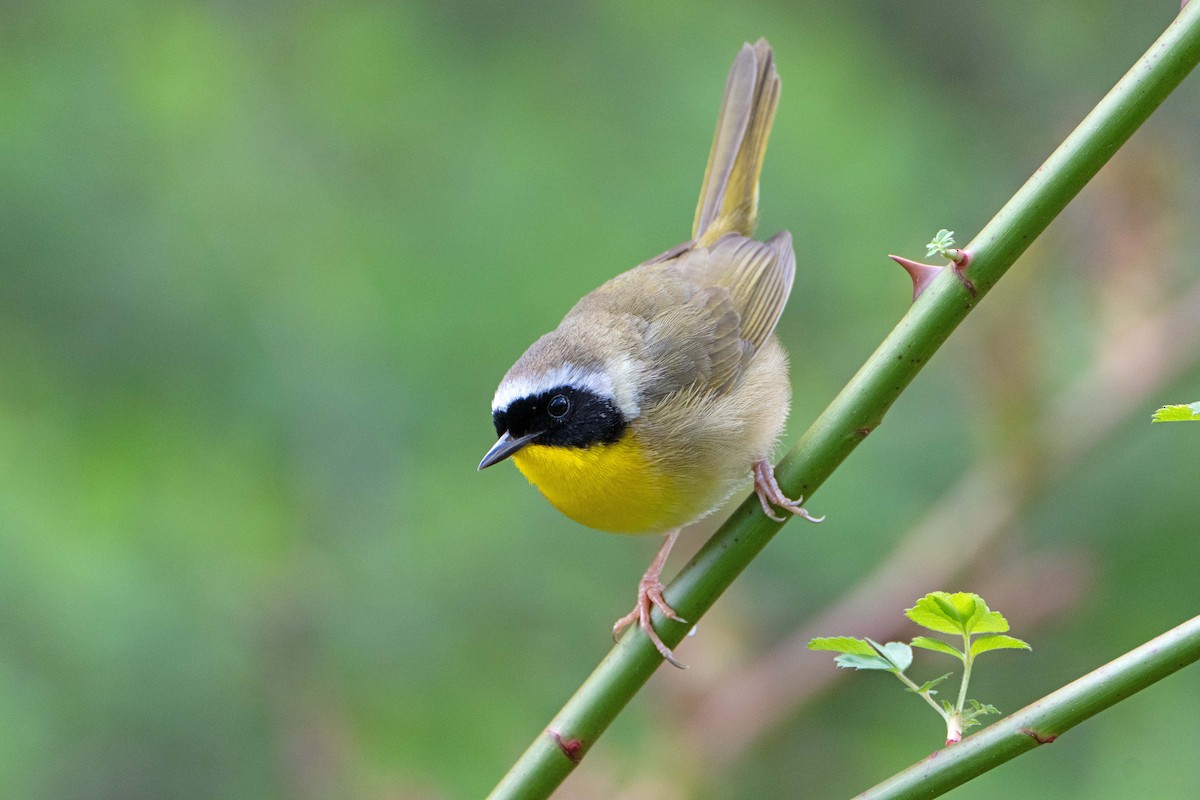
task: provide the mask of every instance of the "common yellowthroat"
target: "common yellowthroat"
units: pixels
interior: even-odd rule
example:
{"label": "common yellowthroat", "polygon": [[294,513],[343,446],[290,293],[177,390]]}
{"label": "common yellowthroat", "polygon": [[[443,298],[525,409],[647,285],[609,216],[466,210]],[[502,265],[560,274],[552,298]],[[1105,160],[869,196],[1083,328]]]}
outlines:
{"label": "common yellowthroat", "polygon": [[750,238],[757,223],[758,181],[781,87],[768,42],[743,45],[731,68],[694,220],[692,239],[618,276],[583,297],[553,331],[541,337],[517,360],[499,384],[491,407],[498,440],[479,463],[479,470],[509,458],[555,507],[576,522],[608,532],[667,535],[640,584],[635,609],[614,625],[614,637],[635,620],[668,662],[681,666],[653,629],[650,612],[655,605],[669,618],[680,619],[663,597],[662,569],[680,528],[719,508],[750,476],[765,513],[777,520],[772,505],[815,522],[801,504],[782,493],[767,457],[785,425],[790,399],[786,354],[773,332],[793,285],[795,260],[790,233],[783,231],[763,243]]}

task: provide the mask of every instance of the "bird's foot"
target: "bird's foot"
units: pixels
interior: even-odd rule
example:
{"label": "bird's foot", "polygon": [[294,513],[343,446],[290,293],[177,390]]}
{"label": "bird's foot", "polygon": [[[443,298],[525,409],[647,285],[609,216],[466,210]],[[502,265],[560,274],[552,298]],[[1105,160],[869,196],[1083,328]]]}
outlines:
{"label": "bird's foot", "polygon": [[775,477],[773,467],[769,461],[762,459],[753,464],[754,488],[762,506],[765,515],[778,522],[782,522],[786,519],[773,513],[773,506],[785,509],[793,514],[813,523],[821,523],[826,517],[815,517],[802,507],[803,497],[793,500],[787,497],[781,489]]}
{"label": "bird's foot", "polygon": [[636,605],[632,611],[614,624],[613,631],[614,641],[629,626],[636,622],[665,660],[677,668],[686,669],[686,665],[677,660],[670,649],[666,646],[653,628],[651,614],[653,607],[657,607],[668,618],[682,623],[686,623],[665,600],[663,594],[664,588],[659,574],[648,571],[640,581]]}

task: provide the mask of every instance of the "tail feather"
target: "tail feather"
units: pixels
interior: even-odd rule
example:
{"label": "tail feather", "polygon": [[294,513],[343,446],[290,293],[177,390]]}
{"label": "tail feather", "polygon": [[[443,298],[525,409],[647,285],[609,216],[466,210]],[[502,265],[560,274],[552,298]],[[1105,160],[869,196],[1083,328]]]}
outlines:
{"label": "tail feather", "polygon": [[752,235],[757,222],[758,183],[768,138],[778,103],[780,82],[774,66],[773,52],[765,39],[760,39],[754,45],[744,44],[730,71],[693,226],[693,240],[708,246],[727,233],[736,232],[746,236]]}

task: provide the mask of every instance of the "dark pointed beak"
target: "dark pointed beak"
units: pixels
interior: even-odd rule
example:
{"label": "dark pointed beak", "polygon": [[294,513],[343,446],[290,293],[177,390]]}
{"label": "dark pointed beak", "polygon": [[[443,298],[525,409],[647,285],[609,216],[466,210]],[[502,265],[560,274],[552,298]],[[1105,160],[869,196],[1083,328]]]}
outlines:
{"label": "dark pointed beak", "polygon": [[500,462],[509,457],[527,445],[536,436],[538,432],[530,433],[514,439],[507,430],[486,454],[476,469],[481,470]]}

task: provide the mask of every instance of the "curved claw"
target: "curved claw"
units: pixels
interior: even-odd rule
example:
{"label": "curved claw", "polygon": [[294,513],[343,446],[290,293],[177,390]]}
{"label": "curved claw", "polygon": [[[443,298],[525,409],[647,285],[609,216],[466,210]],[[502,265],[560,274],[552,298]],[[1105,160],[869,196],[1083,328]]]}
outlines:
{"label": "curved claw", "polygon": [[653,628],[651,614],[652,609],[656,607],[669,619],[686,624],[687,621],[679,616],[663,597],[664,586],[658,579],[643,579],[639,585],[638,597],[634,609],[615,623],[613,627],[614,642],[624,630],[636,621],[638,625],[665,660],[681,670],[688,666],[677,660]]}
{"label": "curved claw", "polygon": [[756,495],[760,502],[764,515],[777,522],[784,522],[785,518],[775,514],[771,505],[762,492],[758,492],[756,487]]}
{"label": "curved claw", "polygon": [[773,468],[769,461],[762,459],[753,464],[754,487],[765,514],[774,521],[783,522],[784,518],[772,514],[772,506],[780,507],[812,523],[824,522],[825,516],[815,517],[802,507],[803,497],[793,500],[784,494],[775,477]]}

